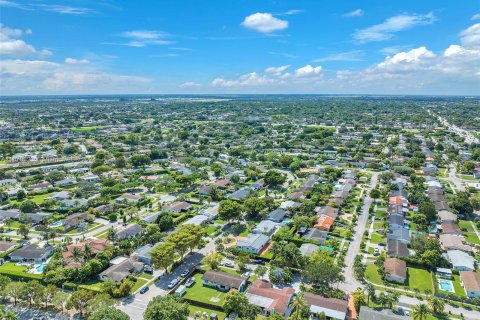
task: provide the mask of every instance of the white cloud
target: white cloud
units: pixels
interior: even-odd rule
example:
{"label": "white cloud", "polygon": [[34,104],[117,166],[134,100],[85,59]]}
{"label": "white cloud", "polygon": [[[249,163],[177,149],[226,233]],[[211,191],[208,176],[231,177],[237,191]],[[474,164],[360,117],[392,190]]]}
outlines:
{"label": "white cloud", "polygon": [[190,81],[189,82],[185,82],[179,85],[180,88],[185,88],[200,87],[201,85],[199,83]]}
{"label": "white cloud", "polygon": [[282,30],[288,28],[288,21],[279,19],[275,17],[270,13],[256,13],[245,17],[245,18],[241,25],[249,29],[252,29],[264,33],[270,33],[275,31]]}
{"label": "white cloud", "polygon": [[89,64],[90,62],[89,60],[85,59],[66,58],[65,61],[65,63],[74,65],[77,64]]}
{"label": "white cloud", "polygon": [[295,70],[295,76],[298,78],[316,78],[320,76],[321,76],[322,71],[322,67],[318,66],[314,67],[310,65],[306,65],[303,67],[299,68]]}
{"label": "white cloud", "polygon": [[31,34],[31,30],[12,29],[4,26],[0,24],[0,54],[4,55],[19,56],[38,55],[45,56],[53,54],[48,50],[44,49],[39,51],[33,46],[18,38],[22,36]]}
{"label": "white cloud", "polygon": [[408,14],[402,14],[395,16],[389,18],[382,23],[363,29],[357,30],[353,35],[354,40],[359,43],[363,43],[375,41],[384,41],[393,38],[394,33],[410,29],[416,26],[420,26],[432,24],[436,19],[433,13],[432,12],[423,15],[417,14],[410,15]]}
{"label": "white cloud", "polygon": [[269,74],[273,74],[278,76],[280,75],[291,66],[289,65],[283,65],[285,66],[273,67],[269,67],[265,69],[265,72]]}
{"label": "white cloud", "polygon": [[362,50],[353,50],[351,51],[332,54],[322,58],[319,58],[312,61],[316,62],[335,61],[362,61],[365,54],[366,53]]}
{"label": "white cloud", "polygon": [[406,52],[400,52],[391,57],[389,56],[386,57],[384,62],[379,63],[377,67],[383,68],[387,68],[400,65],[409,66],[422,62],[426,59],[433,58],[436,56],[434,53],[423,46]]}
{"label": "white cloud", "polygon": [[103,42],[103,44],[116,45],[121,45],[135,47],[145,47],[148,45],[165,45],[174,43],[174,41],[164,39],[171,35],[163,31],[149,30],[133,30],[125,32],[119,34],[119,36],[130,39],[127,43]]}
{"label": "white cloud", "polygon": [[476,20],[480,19],[480,13],[478,13],[474,15],[471,17],[471,20]]}
{"label": "white cloud", "polygon": [[354,10],[343,15],[346,17],[357,17],[362,16],[364,15],[364,11],[361,9],[358,9]]}
{"label": "white cloud", "polygon": [[39,4],[37,6],[46,11],[48,11],[62,14],[79,15],[84,15],[88,14],[95,13],[95,10],[88,8],[79,7],[75,7],[60,5],[55,5]]}
{"label": "white cloud", "polygon": [[294,15],[299,14],[304,12],[304,10],[302,9],[291,9],[293,10],[289,10],[281,14],[284,15]]}
{"label": "white cloud", "polygon": [[459,36],[460,36],[460,40],[463,46],[470,48],[480,48],[480,23],[477,23],[462,31],[461,32]]}

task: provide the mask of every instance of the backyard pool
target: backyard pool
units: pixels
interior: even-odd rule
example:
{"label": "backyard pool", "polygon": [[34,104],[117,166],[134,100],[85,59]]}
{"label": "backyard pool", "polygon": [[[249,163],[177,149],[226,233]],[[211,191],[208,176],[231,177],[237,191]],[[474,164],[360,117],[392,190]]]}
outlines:
{"label": "backyard pool", "polygon": [[63,222],[61,221],[56,221],[56,222],[48,226],[51,228],[55,228],[63,226]]}
{"label": "backyard pool", "polygon": [[442,291],[444,291],[454,293],[455,291],[453,287],[453,285],[451,281],[440,279],[439,281],[438,279],[439,286]]}

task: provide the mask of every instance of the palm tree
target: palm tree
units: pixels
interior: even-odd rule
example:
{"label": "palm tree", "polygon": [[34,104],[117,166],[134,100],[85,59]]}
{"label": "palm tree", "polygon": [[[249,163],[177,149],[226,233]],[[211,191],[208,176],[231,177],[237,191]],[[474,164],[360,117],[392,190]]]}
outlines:
{"label": "palm tree", "polygon": [[80,248],[76,247],[74,247],[72,251],[72,257],[73,261],[78,262],[79,262],[82,256],[82,252]]}
{"label": "palm tree", "polygon": [[436,297],[432,297],[429,301],[429,305],[432,310],[432,312],[436,314],[440,314],[444,312],[445,303],[440,299]]}
{"label": "palm tree", "polygon": [[393,309],[393,306],[397,304],[399,300],[400,294],[396,292],[391,292],[393,293],[387,293],[387,304],[389,308],[389,309]]}
{"label": "palm tree", "polygon": [[86,260],[90,259],[93,255],[93,253],[91,245],[88,243],[87,242],[84,246],[83,250],[83,254]]}
{"label": "palm tree", "polygon": [[412,310],[413,319],[416,320],[426,320],[428,315],[430,314],[430,311],[427,305],[422,303],[419,304],[414,306]]}
{"label": "palm tree", "polygon": [[303,293],[300,293],[296,295],[292,301],[292,306],[295,311],[294,312],[293,317],[292,315],[293,320],[301,320],[302,318],[302,309],[304,308],[305,304],[305,300],[303,297]]}

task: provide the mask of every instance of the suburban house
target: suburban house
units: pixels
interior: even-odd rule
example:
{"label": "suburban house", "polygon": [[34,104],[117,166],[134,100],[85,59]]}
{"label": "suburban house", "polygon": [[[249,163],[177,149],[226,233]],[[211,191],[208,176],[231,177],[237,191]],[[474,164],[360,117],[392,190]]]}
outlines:
{"label": "suburban house", "polygon": [[186,225],[190,224],[200,226],[205,224],[209,221],[209,217],[205,215],[200,215],[197,215],[184,222],[184,225]]}
{"label": "suburban house", "polygon": [[40,191],[49,190],[47,189],[54,187],[48,182],[44,181],[36,184],[31,185],[30,188],[34,191]]}
{"label": "suburban house", "polygon": [[62,252],[62,256],[64,261],[70,266],[81,266],[81,264],[73,260],[73,252],[74,248],[80,249],[82,253],[85,251],[85,246],[90,246],[92,254],[96,254],[103,251],[108,248],[110,242],[106,239],[90,239],[83,242],[76,243],[66,246],[67,250]]}
{"label": "suburban house", "polygon": [[402,242],[401,241],[392,239],[387,241],[387,250],[388,256],[393,256],[404,257],[409,255],[409,251],[406,243]]}
{"label": "suburban house", "polygon": [[330,217],[335,220],[338,216],[339,212],[339,209],[331,206],[322,206],[324,207],[319,207],[315,208],[315,212],[316,212],[318,216],[326,216]]}
{"label": "suburban house", "polygon": [[385,273],[386,273],[385,279],[389,281],[398,283],[403,284],[405,281],[407,277],[407,271],[406,262],[397,258],[386,258],[384,264]]}
{"label": "suburban house", "polygon": [[410,232],[409,230],[404,228],[399,228],[401,229],[389,230],[386,235],[387,236],[387,240],[397,240],[405,243],[409,243],[410,241]]}
{"label": "suburban house", "polygon": [[265,316],[269,316],[276,313],[282,316],[288,316],[289,311],[290,311],[288,307],[295,293],[295,289],[286,287],[281,289],[275,289],[270,282],[263,280],[257,280],[252,284],[251,284],[245,292],[250,304],[255,305],[261,308]]}
{"label": "suburban house", "polygon": [[1,241],[0,242],[0,253],[5,253],[13,249],[17,246],[17,244],[13,242]]}
{"label": "suburban house", "polygon": [[286,210],[281,209],[277,209],[271,212],[270,212],[267,219],[271,221],[279,223],[282,222],[287,212]]}
{"label": "suburban house", "polygon": [[141,247],[134,251],[132,255],[135,259],[145,264],[150,265],[152,264],[150,252],[155,248],[155,245],[152,245],[148,244],[146,245]]}
{"label": "suburban house", "polygon": [[220,271],[208,270],[203,274],[202,279],[203,285],[216,288],[216,289],[224,291],[228,291],[231,289],[235,289],[239,291],[242,291],[246,285],[247,279],[240,276]]}
{"label": "suburban house", "polygon": [[460,228],[455,222],[449,221],[444,221],[446,222],[442,222],[441,225],[442,234],[446,234],[461,235],[462,233]]}
{"label": "suburban house", "polygon": [[403,214],[390,214],[388,218],[389,228],[390,230],[394,230],[399,229],[404,227],[404,219]]}
{"label": "suburban house", "polygon": [[472,252],[472,249],[473,250],[471,246],[467,244],[465,244],[465,239],[464,237],[460,235],[444,234],[440,234],[439,239],[440,237],[440,242],[442,250],[459,250],[467,252]]}
{"label": "suburban house", "polygon": [[480,296],[480,273],[479,273],[472,271],[462,271],[461,270],[460,275],[461,282],[465,290],[467,297],[472,298],[479,298]]}
{"label": "suburban house", "polygon": [[155,213],[151,213],[142,218],[140,221],[146,223],[155,223],[157,219],[161,213],[162,212],[153,212]]}
{"label": "suburban house", "polygon": [[313,226],[316,228],[323,231],[331,231],[334,221],[334,219],[328,216],[322,216],[318,218],[316,224]]}
{"label": "suburban house", "polygon": [[[120,282],[127,277],[132,273],[137,273],[143,271],[143,263],[130,258],[118,257],[110,261],[111,265],[99,275],[100,280],[105,281],[108,279],[115,283]],[[117,259],[121,258],[123,259]]]}
{"label": "suburban house", "polygon": [[87,220],[88,216],[88,212],[79,212],[81,213],[77,213],[73,214],[62,220],[63,226],[65,230],[65,231],[69,231],[78,227],[79,224],[83,223]]}
{"label": "suburban house", "polygon": [[53,253],[55,248],[52,246],[39,247],[35,244],[31,244],[18,249],[11,253],[9,255],[11,261],[20,262],[26,262],[41,263],[46,261]]}
{"label": "suburban house", "polygon": [[323,231],[316,228],[309,228],[305,230],[305,232],[300,236],[304,239],[311,239],[316,240],[320,243],[318,244],[322,244],[326,241],[328,233],[327,231]]}
{"label": "suburban house", "polygon": [[123,194],[115,199],[115,200],[117,203],[128,202],[137,203],[140,201],[141,197],[142,196],[135,194],[125,193]]}
{"label": "suburban house", "polygon": [[311,243],[303,243],[300,247],[299,249],[302,255],[308,257],[312,255],[315,252],[320,249],[319,246]]}
{"label": "suburban house", "polygon": [[248,239],[242,240],[238,240],[236,244],[237,248],[241,251],[243,251],[248,252],[253,254],[257,254],[265,247],[269,240],[269,237],[264,234],[256,234],[250,233],[247,238]]}
{"label": "suburban house", "polygon": [[259,234],[264,234],[268,236],[272,235],[276,230],[278,225],[278,224],[270,220],[262,220],[252,231],[252,233]]}
{"label": "suburban house", "polygon": [[451,264],[453,269],[459,271],[473,271],[475,270],[474,263],[474,258],[467,253],[459,250],[448,250],[447,253],[447,257]]}
{"label": "suburban house", "polygon": [[189,211],[192,207],[192,205],[185,201],[180,201],[182,202],[175,202],[169,205],[165,208],[162,210],[165,211],[175,212],[178,213],[185,212]]}
{"label": "suburban house", "polygon": [[344,320],[347,318],[348,308],[348,301],[334,298],[328,298],[317,295],[308,292],[304,292],[303,296],[306,306],[309,308],[311,316],[310,319],[318,319],[318,315],[323,312],[328,319],[337,320]]}
{"label": "suburban house", "polygon": [[122,240],[132,238],[138,235],[143,231],[142,227],[138,224],[131,224],[125,227],[124,227],[116,232],[116,236],[118,240]]}

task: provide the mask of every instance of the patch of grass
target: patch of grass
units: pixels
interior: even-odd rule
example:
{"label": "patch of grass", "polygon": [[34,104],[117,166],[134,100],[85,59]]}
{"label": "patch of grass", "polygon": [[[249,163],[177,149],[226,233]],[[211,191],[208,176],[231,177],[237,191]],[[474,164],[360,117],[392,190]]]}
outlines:
{"label": "patch of grass", "polygon": [[35,279],[36,280],[41,280],[43,276],[42,274],[32,274],[25,272],[30,268],[26,266],[18,266],[13,262],[6,262],[6,263],[0,266],[0,274],[3,274],[13,279],[21,279],[23,278],[27,280],[29,279],[31,280]]}
{"label": "patch of grass", "polygon": [[366,278],[374,284],[388,286],[405,289],[413,291],[416,289],[423,293],[427,290],[433,290],[433,285],[430,272],[424,269],[408,267],[408,277],[404,285],[393,283],[387,282],[382,280],[377,267],[373,264],[367,264],[365,274]]}
{"label": "patch of grass", "polygon": [[218,317],[219,320],[221,320],[225,319],[227,315],[225,313],[214,310],[203,308],[195,306],[189,305],[189,315],[190,317],[194,317],[196,311],[197,313],[197,310],[200,314],[200,318],[204,312],[208,314],[209,317],[212,313],[215,313]]}
{"label": "patch of grass", "polygon": [[194,275],[195,280],[195,284],[190,288],[188,288],[184,297],[186,299],[197,301],[209,304],[211,305],[222,306],[224,302],[225,293],[216,289],[205,286],[203,286],[202,281],[202,274],[199,273]]}
{"label": "patch of grass", "polygon": [[386,242],[385,237],[378,233],[375,232],[371,234],[371,238],[370,242],[376,244],[380,243],[381,242]]}
{"label": "patch of grass", "polygon": [[134,293],[135,292],[147,283],[149,281],[142,279],[137,279],[134,285],[131,290],[131,293]]}
{"label": "patch of grass", "polygon": [[95,281],[90,281],[84,284],[80,284],[79,287],[79,288],[83,288],[89,290],[101,293],[104,292],[102,284],[103,284],[103,282],[99,280],[93,280]]}
{"label": "patch of grass", "polygon": [[463,236],[465,237],[467,242],[473,243],[476,244],[480,244],[480,240],[476,234],[470,221],[464,220],[459,220],[459,222],[458,223],[461,229],[465,229],[468,231],[462,231]]}
{"label": "patch of grass", "polygon": [[138,277],[143,278],[150,280],[154,278],[153,275],[145,273],[146,272],[143,272],[139,274]]}

